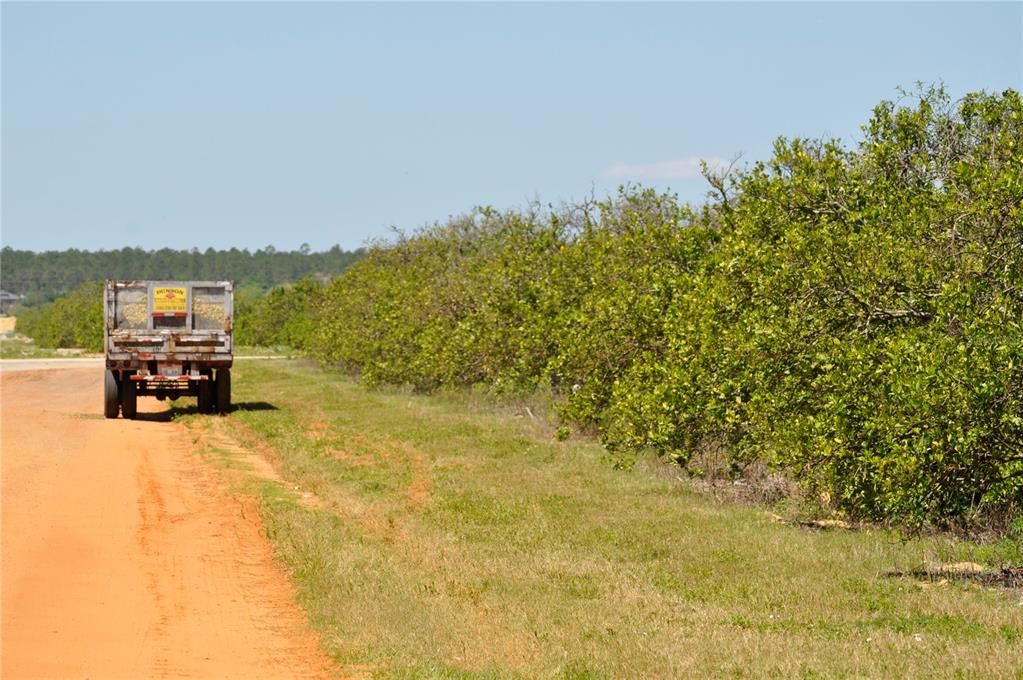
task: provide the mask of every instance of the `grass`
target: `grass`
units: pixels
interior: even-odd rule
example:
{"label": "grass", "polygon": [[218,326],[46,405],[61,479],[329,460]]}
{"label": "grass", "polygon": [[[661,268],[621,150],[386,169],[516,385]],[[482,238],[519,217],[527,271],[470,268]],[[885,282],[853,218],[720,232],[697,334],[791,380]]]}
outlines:
{"label": "grass", "polygon": [[60,353],[56,349],[39,347],[29,338],[21,334],[3,333],[0,337],[0,359],[32,359],[55,358],[69,356],[68,352]]}
{"label": "grass", "polygon": [[548,425],[472,396],[419,397],[399,390],[373,391],[299,362],[246,362],[234,368],[235,399],[242,406],[227,419],[186,418],[199,442],[218,432],[242,444],[231,452],[212,442],[207,448],[225,468],[244,469],[242,450],[260,451],[276,471],[238,488],[260,496],[267,532],[325,646],[349,676],[389,678],[954,677],[1023,678],[1023,601],[1019,592],[884,576],[886,572],[917,570],[929,564],[970,560],[1023,562],[1023,549],[1017,541],[981,546],[941,536],[906,540],[884,530],[814,531],[778,523],[767,510],[716,500],[642,464],[630,472],[611,469],[595,442],[579,439],[555,441]]}
{"label": "grass", "polygon": [[234,356],[262,356],[285,357],[293,358],[298,356],[299,352],[293,348],[282,345],[261,346],[236,345],[233,349]]}

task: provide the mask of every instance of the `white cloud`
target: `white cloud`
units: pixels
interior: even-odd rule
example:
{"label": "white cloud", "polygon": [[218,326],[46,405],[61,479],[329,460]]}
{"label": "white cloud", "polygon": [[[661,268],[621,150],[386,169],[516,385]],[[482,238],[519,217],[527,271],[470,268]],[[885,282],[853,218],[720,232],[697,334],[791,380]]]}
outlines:
{"label": "white cloud", "polygon": [[689,157],[679,159],[643,164],[615,164],[605,169],[602,174],[606,178],[616,180],[677,180],[701,178],[701,161],[705,161],[712,170],[724,170],[728,168],[730,163],[719,158],[707,158]]}

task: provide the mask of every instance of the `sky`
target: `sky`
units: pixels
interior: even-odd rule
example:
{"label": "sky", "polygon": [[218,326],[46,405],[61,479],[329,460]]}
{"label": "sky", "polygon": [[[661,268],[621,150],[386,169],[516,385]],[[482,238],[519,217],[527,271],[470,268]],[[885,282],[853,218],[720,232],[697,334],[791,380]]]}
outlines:
{"label": "sky", "polygon": [[976,90],[1023,89],[1023,3],[605,3],[415,4],[279,3],[4,3],[0,7],[2,25],[0,127],[0,243],[22,249],[200,248],[356,248],[399,229],[411,230],[484,205],[504,209],[606,196],[627,181],[676,192],[684,200],[698,202],[707,194],[698,161],[747,163],[768,158],[776,137],[837,137],[852,146],[875,105],[920,82],[942,83],[954,97]]}

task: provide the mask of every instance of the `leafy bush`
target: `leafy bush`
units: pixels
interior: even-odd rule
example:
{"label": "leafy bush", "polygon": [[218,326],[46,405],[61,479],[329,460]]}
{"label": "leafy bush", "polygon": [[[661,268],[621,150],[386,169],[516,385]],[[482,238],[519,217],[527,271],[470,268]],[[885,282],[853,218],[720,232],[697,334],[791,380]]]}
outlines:
{"label": "leafy bush", "polygon": [[18,312],[16,330],[32,338],[39,346],[51,348],[82,348],[96,353],[103,350],[103,296],[104,282],[92,281],[83,284],[73,291],[51,303],[36,308],[24,308]]}
{"label": "leafy bush", "polygon": [[772,159],[728,176],[709,176],[716,194],[699,212],[649,188],[627,187],[607,201],[563,208],[501,213],[485,209],[377,247],[324,290],[309,348],[320,359],[360,374],[369,382],[403,383],[420,387],[483,384],[502,391],[548,387],[559,395],[564,419],[599,431],[609,449],[623,454],[651,448],[682,463],[701,445],[725,445],[735,471],[754,461],[785,470],[828,503],[855,516],[917,525],[961,521],[984,511],[1003,511],[1023,505],[1023,112],[1019,93],[973,94],[955,103],[935,89],[906,105],[878,105],[859,145],[851,150],[829,140],[778,140]]}
{"label": "leafy bush", "polygon": [[307,277],[296,283],[275,288],[264,296],[257,296],[243,289],[235,293],[235,342],[242,345],[259,346],[285,346],[304,350],[317,325],[317,312],[323,285],[313,277]]}
{"label": "leafy bush", "polygon": [[843,151],[836,143],[778,142],[772,161],[760,164],[737,180],[734,199],[718,204],[722,236],[704,275],[694,280],[695,303],[680,305],[669,318],[674,342],[663,363],[645,366],[625,383],[615,404],[612,433],[630,444],[686,449],[707,436],[723,437],[738,464],[761,459],[792,471],[799,480],[854,515],[916,524],[967,517],[983,506],[1019,505],[1023,483],[1023,403],[1020,399],[1023,299],[1020,142],[1023,136],[1019,95],[972,95],[953,107],[941,92],[930,92],[913,109],[879,105],[857,152]]}

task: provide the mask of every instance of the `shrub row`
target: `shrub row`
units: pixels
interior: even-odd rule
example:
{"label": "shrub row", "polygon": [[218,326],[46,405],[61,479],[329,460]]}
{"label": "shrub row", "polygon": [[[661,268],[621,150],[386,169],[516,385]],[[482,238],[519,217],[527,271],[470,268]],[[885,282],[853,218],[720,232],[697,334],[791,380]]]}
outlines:
{"label": "shrub row", "polygon": [[[1018,93],[973,94],[955,102],[936,89],[903,104],[880,103],[854,149],[828,140],[777,140],[772,159],[727,175],[706,174],[714,191],[706,205],[697,209],[649,189],[629,187],[608,200],[555,209],[502,212],[483,209],[370,249],[366,257],[323,289],[301,297],[315,320],[270,322],[276,328],[294,328],[294,343],[372,383],[410,384],[422,389],[483,384],[500,391],[554,390],[566,420],[599,431],[608,449],[624,457],[648,448],[684,464],[699,446],[724,446],[735,472],[757,460],[786,471],[810,491],[855,517],[915,525],[966,521],[986,511],[1008,513],[1023,502],[1023,107]],[[281,292],[280,310],[296,309]]]}

